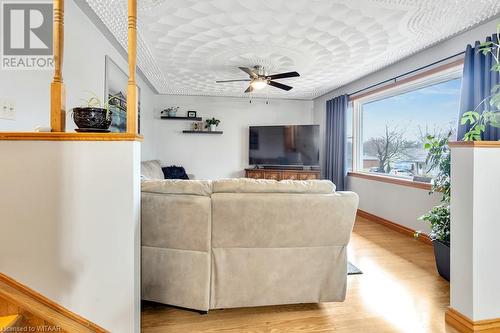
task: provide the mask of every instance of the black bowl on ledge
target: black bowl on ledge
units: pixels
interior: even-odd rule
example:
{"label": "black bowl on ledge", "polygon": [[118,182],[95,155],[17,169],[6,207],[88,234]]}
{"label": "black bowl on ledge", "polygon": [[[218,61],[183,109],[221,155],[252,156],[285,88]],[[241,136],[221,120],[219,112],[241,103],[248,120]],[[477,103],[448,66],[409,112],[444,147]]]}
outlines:
{"label": "black bowl on ledge", "polygon": [[90,107],[78,107],[73,109],[73,114],[72,112],[73,119],[78,128],[82,131],[91,132],[93,129],[97,132],[104,132],[108,130],[111,124],[111,111],[106,110],[106,109]]}

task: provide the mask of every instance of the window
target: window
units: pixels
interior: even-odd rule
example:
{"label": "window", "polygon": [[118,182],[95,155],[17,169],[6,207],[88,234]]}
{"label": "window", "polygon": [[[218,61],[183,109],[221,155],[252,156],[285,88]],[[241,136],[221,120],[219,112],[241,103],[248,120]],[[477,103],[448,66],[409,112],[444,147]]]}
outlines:
{"label": "window", "polygon": [[[426,135],[445,136],[449,131],[456,133],[457,122],[459,107],[461,80],[460,71],[456,71],[424,79],[410,85],[398,87],[354,101],[355,137],[354,153],[356,157],[354,163],[356,171],[365,172],[422,181],[429,181],[438,170],[428,170],[426,163],[427,151],[422,148]],[[349,154],[345,157],[349,161]]]}

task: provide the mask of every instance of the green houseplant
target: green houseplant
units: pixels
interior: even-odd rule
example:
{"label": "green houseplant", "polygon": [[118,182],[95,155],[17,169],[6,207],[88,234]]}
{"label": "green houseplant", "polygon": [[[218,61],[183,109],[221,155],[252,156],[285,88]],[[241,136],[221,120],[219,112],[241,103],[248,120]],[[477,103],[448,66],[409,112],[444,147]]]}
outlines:
{"label": "green houseplant", "polygon": [[217,126],[220,124],[220,120],[219,120],[215,118],[210,118],[212,119],[208,119],[204,122],[206,123],[205,128],[209,129],[209,131],[215,131]]}
{"label": "green houseplant", "polygon": [[[491,91],[491,95],[482,100],[475,109],[464,113],[461,119],[461,125],[469,125],[470,129],[465,135],[463,139],[465,141],[478,141],[482,140],[482,135],[488,126],[500,128],[500,84],[496,84]],[[478,52],[480,52],[486,55],[491,54],[494,61],[491,71],[500,73],[500,44],[490,41],[480,44]],[[496,35],[500,38],[500,22],[497,26],[497,30]],[[478,112],[482,106],[483,112]]]}
{"label": "green houseplant", "polygon": [[439,274],[444,278],[449,281],[450,262],[450,200],[451,184],[450,179],[451,163],[451,152],[448,146],[449,139],[452,133],[450,132],[447,136],[439,137],[427,136],[423,147],[428,151],[427,162],[430,171],[437,168],[438,172],[432,182],[430,194],[437,192],[442,193],[441,203],[431,209],[428,213],[423,215],[419,219],[430,223],[431,229],[430,237],[433,242],[436,264]]}
{"label": "green houseplant", "polygon": [[161,115],[163,115],[169,117],[176,117],[176,115],[179,109],[179,107],[169,107],[161,111]]}

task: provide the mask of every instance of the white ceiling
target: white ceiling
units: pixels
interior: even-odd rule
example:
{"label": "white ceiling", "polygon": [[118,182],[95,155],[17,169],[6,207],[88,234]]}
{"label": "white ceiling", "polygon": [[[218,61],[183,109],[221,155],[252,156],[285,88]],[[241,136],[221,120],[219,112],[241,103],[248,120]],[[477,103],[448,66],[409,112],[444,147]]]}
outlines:
{"label": "white ceiling", "polygon": [[[243,96],[247,83],[235,83],[215,84],[216,80],[249,78],[236,67],[264,65],[270,74],[297,70],[302,76],[278,81],[295,87],[289,92],[270,87],[252,95],[260,97],[306,99],[314,98],[412,54],[496,15],[500,12],[500,1],[495,0],[251,0],[139,0],[139,19],[138,64],[153,86],[162,94],[226,96]],[[126,0],[86,0],[90,6],[125,48],[127,39]]]}

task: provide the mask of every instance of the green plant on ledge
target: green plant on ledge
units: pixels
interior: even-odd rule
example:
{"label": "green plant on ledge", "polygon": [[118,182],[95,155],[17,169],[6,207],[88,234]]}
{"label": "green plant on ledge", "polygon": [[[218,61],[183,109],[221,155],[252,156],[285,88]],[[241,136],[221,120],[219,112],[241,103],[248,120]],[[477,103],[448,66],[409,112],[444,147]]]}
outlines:
{"label": "green plant on ledge", "polygon": [[430,237],[433,241],[437,240],[449,245],[450,239],[450,200],[451,184],[450,179],[451,163],[451,152],[448,146],[449,139],[452,134],[450,131],[447,136],[441,137],[427,136],[424,144],[424,148],[429,151],[426,162],[429,166],[429,171],[435,168],[439,170],[432,182],[431,193],[438,192],[442,193],[441,203],[433,208],[426,214],[420,217],[419,220],[423,220],[429,222],[431,226],[431,230]]}
{"label": "green plant on ledge", "polygon": [[206,119],[206,123],[205,128],[209,128],[212,126],[210,125],[218,126],[220,124],[220,120],[219,120],[215,118],[210,118],[212,119]]}
{"label": "green plant on ledge", "polygon": [[89,99],[81,98],[84,104],[81,108],[86,108],[90,109],[95,108],[106,110],[108,117],[111,115],[111,107],[115,107],[121,110],[126,111],[126,109],[119,105],[114,104],[112,103],[117,101],[126,104],[126,100],[123,99],[117,96],[110,96],[106,103],[102,103],[101,99],[94,93],[90,91],[84,91],[90,95]]}
{"label": "green plant on ledge", "polygon": [[[500,84],[497,84],[492,88],[491,95],[487,97],[472,111],[465,112],[461,119],[461,125],[470,125],[470,129],[465,135],[463,139],[465,141],[478,141],[482,140],[482,135],[488,126],[500,128]],[[494,60],[494,63],[490,71],[500,73],[500,45],[492,41],[481,43],[478,51],[486,55],[491,54]],[[500,23],[497,26],[497,33],[495,33],[500,41]],[[481,113],[477,110],[482,106],[486,109]],[[495,110],[487,110],[490,108]]]}

